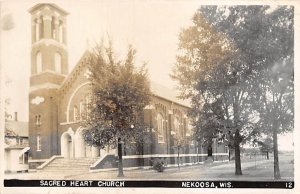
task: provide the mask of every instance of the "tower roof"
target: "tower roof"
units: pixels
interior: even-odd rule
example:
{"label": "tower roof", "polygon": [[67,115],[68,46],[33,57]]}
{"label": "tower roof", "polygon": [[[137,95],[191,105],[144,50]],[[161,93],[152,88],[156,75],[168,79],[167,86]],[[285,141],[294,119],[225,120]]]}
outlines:
{"label": "tower roof", "polygon": [[34,6],[28,10],[31,14],[38,9],[40,9],[42,7],[48,6],[61,13],[64,15],[68,15],[69,13],[63,9],[56,5],[51,3],[40,3],[42,4],[38,4]]}

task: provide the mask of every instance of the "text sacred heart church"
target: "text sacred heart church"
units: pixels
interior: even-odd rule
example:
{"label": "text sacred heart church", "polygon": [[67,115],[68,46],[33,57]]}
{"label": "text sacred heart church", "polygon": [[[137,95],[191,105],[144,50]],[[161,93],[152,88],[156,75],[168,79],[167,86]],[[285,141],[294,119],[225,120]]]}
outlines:
{"label": "text sacred heart church", "polygon": [[[81,117],[86,111],[86,105],[89,101],[91,94],[91,89],[89,79],[89,72],[87,68],[87,59],[88,51],[84,53],[79,61],[73,70],[69,71],[68,66],[68,60],[66,24],[68,12],[53,4],[37,4],[29,10],[31,17],[32,28],[31,67],[29,101],[29,137],[30,149],[29,164],[31,169],[37,168],[42,169],[58,160],[68,160],[77,159],[83,161],[91,158],[90,170],[104,169],[117,167],[116,160],[116,150],[109,148],[101,150],[97,148],[86,145],[82,136]],[[129,148],[124,147],[124,152],[123,163],[124,167],[151,167],[154,159],[158,158],[164,159],[169,166],[176,165],[198,164],[206,160],[207,156],[207,148],[203,146],[199,142],[191,141],[192,132],[187,115],[189,104],[184,101],[177,99],[175,94],[167,88],[158,84],[151,83],[151,90],[153,94],[151,98],[151,102],[144,110],[144,120],[151,130],[152,143],[143,145],[142,152]],[[228,160],[228,148],[224,144],[214,141],[211,151],[214,160]],[[176,148],[175,135],[179,135],[186,140],[184,146],[179,149]]]}

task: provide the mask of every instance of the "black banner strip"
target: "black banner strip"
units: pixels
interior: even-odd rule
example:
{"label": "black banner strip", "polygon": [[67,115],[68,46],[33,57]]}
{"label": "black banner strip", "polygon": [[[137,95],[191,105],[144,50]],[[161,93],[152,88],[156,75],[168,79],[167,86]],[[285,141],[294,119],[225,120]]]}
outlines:
{"label": "black banner strip", "polygon": [[141,187],[153,187],[176,188],[263,188],[294,189],[294,181],[232,181],[135,181],[127,180],[129,181],[115,180],[110,181],[108,180],[27,180],[11,179],[9,180],[4,180],[4,186],[7,187]]}

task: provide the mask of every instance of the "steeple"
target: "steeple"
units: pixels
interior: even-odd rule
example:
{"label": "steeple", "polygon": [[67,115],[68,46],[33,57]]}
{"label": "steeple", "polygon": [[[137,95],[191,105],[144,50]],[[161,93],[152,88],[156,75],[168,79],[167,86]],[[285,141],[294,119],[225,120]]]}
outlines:
{"label": "steeple", "polygon": [[[36,6],[32,7],[29,11],[31,15],[32,30],[31,31],[32,36],[31,67],[31,76],[36,76],[40,74],[48,73],[53,74],[59,77],[63,77],[68,74],[68,57],[66,45],[67,45],[66,28],[66,17],[68,14],[66,11],[53,4],[37,4]],[[41,80],[37,81],[35,77],[35,80],[30,85],[43,84],[40,82],[49,82],[49,80]],[[63,78],[58,78],[59,82],[63,80]],[[56,82],[55,84],[60,84]]]}

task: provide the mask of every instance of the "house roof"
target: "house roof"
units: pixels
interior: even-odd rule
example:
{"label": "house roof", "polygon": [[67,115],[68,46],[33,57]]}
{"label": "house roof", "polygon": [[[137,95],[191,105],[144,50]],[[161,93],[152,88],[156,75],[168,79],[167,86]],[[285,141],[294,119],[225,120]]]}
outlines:
{"label": "house roof", "polygon": [[29,146],[29,144],[24,144],[20,145],[6,145],[4,146],[6,150],[19,149],[23,149]]}
{"label": "house roof", "polygon": [[24,137],[28,137],[29,126],[28,122],[18,121],[9,120],[5,122],[5,127],[9,129],[14,132],[16,136]]}

